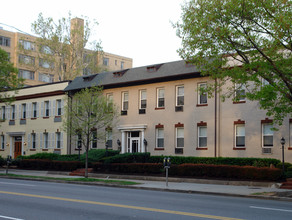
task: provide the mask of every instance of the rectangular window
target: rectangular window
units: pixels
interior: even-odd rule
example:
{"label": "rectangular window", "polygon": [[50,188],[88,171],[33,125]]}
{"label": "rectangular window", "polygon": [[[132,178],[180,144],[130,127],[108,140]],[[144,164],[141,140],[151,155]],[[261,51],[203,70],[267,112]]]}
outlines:
{"label": "rectangular window", "polygon": [[207,104],[207,93],[201,90],[208,88],[207,87],[207,83],[199,83],[198,86],[198,104],[201,105]]}
{"label": "rectangular window", "polygon": [[97,131],[96,130],[92,132],[92,137],[91,148],[97,148]]}
{"label": "rectangular window", "polygon": [[245,125],[243,124],[239,125],[235,125],[235,147],[245,147]]}
{"label": "rectangular window", "polygon": [[35,44],[29,41],[23,40],[19,40],[19,42],[22,48],[26,50],[30,50],[34,51],[35,49]]}
{"label": "rectangular window", "polygon": [[128,109],[129,102],[128,104],[129,101],[128,98],[129,100],[129,96],[128,92],[123,92],[122,95],[122,109],[123,111],[127,111]]}
{"label": "rectangular window", "polygon": [[184,146],[184,128],[180,127],[176,128],[176,147],[179,148],[183,148]]}
{"label": "rectangular window", "polygon": [[51,54],[52,56],[53,52],[52,49],[50,47],[46,46],[42,45],[44,46],[41,46],[41,52],[47,54]]}
{"label": "rectangular window", "polygon": [[21,114],[22,118],[22,119],[26,119],[26,104],[22,104],[21,109],[22,107],[21,112],[22,110],[22,116]]}
{"label": "rectangular window", "polygon": [[124,63],[125,62],[121,61],[121,69],[124,69]]}
{"label": "rectangular window", "polygon": [[113,95],[114,94],[110,93],[106,95],[107,97],[107,105],[109,110],[112,111],[113,109]]}
{"label": "rectangular window", "polygon": [[235,84],[235,101],[245,101],[245,85],[241,84]]}
{"label": "rectangular window", "polygon": [[31,65],[35,65],[35,58],[31,56],[20,54],[19,57],[19,63],[24,64]]}
{"label": "rectangular window", "polygon": [[18,74],[19,78],[34,80],[35,79],[34,75],[35,77],[35,73],[31,71],[25,70],[20,69]]}
{"label": "rectangular window", "polygon": [[1,36],[0,37],[0,45],[3,46],[10,47],[11,43],[11,39],[7,37]]}
{"label": "rectangular window", "polygon": [[43,136],[44,141],[43,139],[44,142],[43,143],[44,148],[47,149],[48,149],[49,145],[49,137],[48,133],[44,133]]}
{"label": "rectangular window", "polygon": [[36,149],[36,135],[37,134],[33,133],[31,135],[31,147],[32,149]]}
{"label": "rectangular window", "polygon": [[264,149],[266,147],[273,147],[273,137],[274,131],[271,129],[273,128],[272,124],[262,124],[262,140]]}
{"label": "rectangular window", "polygon": [[32,118],[37,118],[37,103],[35,102],[33,103],[32,104]]}
{"label": "rectangular window", "polygon": [[140,90],[140,109],[146,109],[147,103],[147,98],[146,100],[147,96],[146,90]]}
{"label": "rectangular window", "polygon": [[49,83],[54,82],[54,75],[50,74],[47,74],[39,73],[39,81],[44,82],[45,82]]}
{"label": "rectangular window", "polygon": [[207,126],[198,126],[198,146],[199,148],[202,147],[206,148],[207,146]]}
{"label": "rectangular window", "polygon": [[156,131],[156,148],[164,148],[164,128],[157,128]]}
{"label": "rectangular window", "polygon": [[5,136],[3,135],[1,135],[1,150],[4,150],[5,148]]}
{"label": "rectangular window", "polygon": [[103,65],[105,66],[109,66],[109,58],[103,58]]}
{"label": "rectangular window", "polygon": [[2,120],[5,120],[6,118],[6,110],[5,106],[2,106],[1,111],[2,109]]}
{"label": "rectangular window", "polygon": [[45,113],[44,111],[45,115],[44,113],[45,117],[49,117],[50,115],[50,102],[49,101],[45,101]]}
{"label": "rectangular window", "polygon": [[56,134],[56,148],[59,149],[61,148],[61,134],[62,133],[58,132]]}
{"label": "rectangular window", "polygon": [[12,105],[11,108],[11,120],[15,120],[16,116],[15,115],[16,110],[15,107],[16,109],[15,105]]}
{"label": "rectangular window", "polygon": [[183,106],[184,104],[184,86],[176,86],[176,106]]}
{"label": "rectangular window", "polygon": [[107,130],[106,139],[106,143],[107,141],[108,148],[112,148],[112,130],[110,129]]}
{"label": "rectangular window", "polygon": [[57,116],[61,116],[62,112],[62,100],[57,100],[57,110],[56,108],[57,112]]}
{"label": "rectangular window", "polygon": [[47,69],[50,68],[52,68],[53,70],[54,66],[54,63],[51,61],[45,60],[40,58],[39,61],[39,66]]}
{"label": "rectangular window", "polygon": [[157,91],[157,108],[164,108],[165,106],[165,96],[164,92],[165,94],[164,88],[158,88]]}

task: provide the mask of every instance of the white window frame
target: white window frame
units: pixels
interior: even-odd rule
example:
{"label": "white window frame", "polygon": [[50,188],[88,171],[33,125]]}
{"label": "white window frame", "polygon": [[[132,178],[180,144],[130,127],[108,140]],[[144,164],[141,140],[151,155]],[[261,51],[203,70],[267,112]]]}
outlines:
{"label": "white window frame", "polygon": [[[178,85],[180,86],[176,86],[176,106],[183,106],[184,104],[184,89],[184,85]],[[181,89],[183,89],[183,90],[182,90],[183,94],[179,94],[179,90]],[[182,103],[179,104],[179,100],[180,98],[182,99]]]}
{"label": "white window frame", "polygon": [[62,114],[62,100],[61,99],[57,99],[56,102],[56,116],[61,116]]}
{"label": "white window frame", "polygon": [[[198,83],[197,88],[198,91],[197,92],[198,98],[197,96],[198,103],[197,101],[198,105],[203,105],[208,104],[208,97],[206,92],[201,93],[201,88],[205,88],[207,87],[207,83],[205,82],[201,83]],[[204,97],[205,95],[205,100],[206,100],[205,102],[201,101],[201,97]]]}
{"label": "white window frame", "polygon": [[44,104],[44,117],[50,117],[50,101],[45,101]]}
{"label": "white window frame", "polygon": [[[146,89],[142,89],[141,91],[140,89],[139,96],[139,100],[140,98],[139,103],[139,109],[146,109],[147,107],[147,90]],[[145,101],[145,107],[143,106],[142,108],[142,101]],[[143,92],[145,95],[145,97],[143,97]]]}
{"label": "white window frame", "polygon": [[[157,108],[165,108],[165,89],[163,88],[157,88]],[[163,105],[160,105],[159,102],[161,98],[163,101]],[[160,91],[163,91],[163,93],[161,96]]]}
{"label": "white window frame", "polygon": [[107,95],[106,93],[107,102],[107,106],[112,109],[113,105],[113,93],[108,93]]}
{"label": "white window frame", "polygon": [[19,43],[23,46],[23,49],[28,50],[34,51],[35,49],[35,44],[32,42],[24,40],[21,39],[20,41],[19,39]]}
{"label": "white window frame", "polygon": [[262,147],[265,148],[272,148],[273,146],[273,142],[272,145],[264,145],[264,141],[265,137],[272,137],[272,141],[274,141],[274,139],[273,134],[274,136],[274,131],[272,130],[270,130],[272,134],[268,133],[270,134],[266,134],[264,133],[265,131],[265,126],[269,126],[273,127],[271,123],[262,123]]}
{"label": "white window frame", "polygon": [[[208,139],[207,130],[207,126],[205,125],[203,126],[198,126],[198,142],[197,144],[198,148],[207,148],[208,144]],[[202,138],[206,138],[206,145],[202,146],[200,146],[200,139]],[[201,135],[201,129],[206,129],[206,135]]]}
{"label": "white window frame", "polygon": [[[184,127],[177,127],[176,130],[176,148],[184,148]],[[178,141],[179,139],[183,139],[183,146],[178,146]],[[183,135],[181,135],[179,134],[179,130],[182,130],[183,131]]]}
{"label": "white window frame", "polygon": [[[108,142],[108,148],[111,149],[112,149],[113,145],[113,134],[112,129],[108,129],[106,133],[106,142]],[[109,144],[110,143],[112,144]]]}
{"label": "white window frame", "polygon": [[[164,148],[164,128],[156,128],[156,148],[162,149],[163,148]],[[162,141],[162,146],[159,146],[159,140],[162,140],[163,142]]]}
{"label": "white window frame", "polygon": [[[236,101],[240,102],[245,101],[246,101],[246,96],[245,98],[246,92],[246,86],[243,84],[235,84],[235,95],[234,93]],[[244,91],[244,94],[242,94],[242,91]],[[240,96],[239,97],[239,98],[236,97]]]}
{"label": "white window frame", "polygon": [[[246,138],[245,137],[246,137],[245,132],[245,124],[236,124],[235,127],[235,148],[245,148],[246,144],[245,143]],[[238,137],[244,137],[244,141],[244,145],[238,145],[237,140]],[[244,130],[244,135],[240,135],[238,130],[239,128],[243,128]]]}
{"label": "white window frame", "polygon": [[[122,109],[123,111],[127,111],[129,108],[129,92],[122,92]],[[127,107],[126,105],[127,102]]]}

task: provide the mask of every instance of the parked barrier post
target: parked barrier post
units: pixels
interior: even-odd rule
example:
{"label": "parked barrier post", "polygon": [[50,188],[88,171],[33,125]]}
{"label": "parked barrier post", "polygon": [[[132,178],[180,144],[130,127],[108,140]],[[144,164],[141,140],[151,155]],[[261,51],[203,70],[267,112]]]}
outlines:
{"label": "parked barrier post", "polygon": [[6,169],[6,176],[8,174],[9,164],[11,163],[12,157],[9,155],[8,155],[6,160],[7,164]]}
{"label": "parked barrier post", "polygon": [[168,169],[170,168],[171,162],[169,156],[167,159],[166,156],[163,160],[163,164],[165,169],[166,169],[166,185],[168,188]]}

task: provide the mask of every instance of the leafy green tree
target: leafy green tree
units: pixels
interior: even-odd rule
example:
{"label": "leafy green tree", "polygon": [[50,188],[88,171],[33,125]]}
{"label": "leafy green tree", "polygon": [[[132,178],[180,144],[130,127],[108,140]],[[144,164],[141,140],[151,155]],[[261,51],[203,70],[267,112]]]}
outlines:
{"label": "leafy green tree", "polygon": [[10,103],[13,99],[13,94],[6,92],[13,90],[15,91],[23,86],[23,79],[19,79],[18,76],[18,69],[13,66],[13,65],[14,64],[9,61],[9,57],[7,52],[0,48],[0,93],[1,91],[0,97],[0,101],[2,101]]}
{"label": "leafy green tree", "polygon": [[39,36],[36,40],[36,45],[38,56],[47,66],[51,73],[58,75],[59,80],[71,80],[78,76],[85,74],[85,75],[99,72],[103,70],[99,64],[99,59],[103,54],[100,42],[94,41],[89,41],[89,39],[92,35],[92,30],[99,24],[95,21],[91,22],[87,16],[82,19],[78,18],[72,18],[70,12],[67,18],[62,18],[55,22],[52,17],[45,18],[42,13],[40,13],[37,20],[32,25],[32,31]]}
{"label": "leafy green tree", "polygon": [[236,89],[234,84],[246,86],[246,93],[240,94],[251,100],[255,100],[259,102],[261,108],[267,111],[267,115],[273,117],[277,123],[281,125],[284,117],[292,115],[292,25],[292,2],[289,0],[192,0],[182,5],[182,13],[181,20],[177,22],[174,26],[177,30],[177,34],[182,40],[182,46],[178,51],[182,58],[194,64],[202,67],[202,74],[210,76],[214,79],[217,79],[213,85],[209,85],[207,91],[212,92],[222,90],[222,86],[232,82],[228,88],[223,94],[222,98],[232,97]]}
{"label": "leafy green tree", "polygon": [[67,103],[69,103],[65,107],[65,113],[63,125],[63,129],[70,135],[77,137],[80,143],[85,150],[86,154],[86,166],[85,177],[88,177],[88,151],[90,147],[90,142],[101,140],[105,141],[107,129],[111,128],[117,116],[117,107],[109,100],[103,95],[102,87],[94,86],[96,87],[86,88],[78,92],[71,96]]}

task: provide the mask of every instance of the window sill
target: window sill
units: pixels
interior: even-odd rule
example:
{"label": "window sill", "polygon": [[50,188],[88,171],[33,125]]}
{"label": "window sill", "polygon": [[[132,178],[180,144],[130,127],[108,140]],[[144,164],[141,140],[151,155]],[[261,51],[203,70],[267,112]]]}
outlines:
{"label": "window sill", "polygon": [[38,119],[34,117],[32,118],[31,119],[31,120],[35,120]]}
{"label": "window sill", "polygon": [[233,147],[233,150],[246,150],[246,147]]}
{"label": "window sill", "polygon": [[6,151],[4,149],[0,149],[0,151]]}
{"label": "window sill", "polygon": [[54,151],[61,151],[61,148],[55,148]]}
{"label": "window sill", "polygon": [[153,150],[157,150],[160,151],[165,149],[163,148],[156,148]]}
{"label": "window sill", "polygon": [[36,149],[28,149],[31,151],[36,151]]}
{"label": "window sill", "polygon": [[247,102],[245,101],[236,101],[238,102],[233,102],[233,104],[242,104]]}
{"label": "window sill", "polygon": [[200,107],[204,107],[209,105],[207,104],[198,104],[195,106]]}
{"label": "window sill", "polygon": [[155,110],[164,110],[166,108],[164,107],[156,107]]}
{"label": "window sill", "polygon": [[49,119],[49,116],[45,116],[45,117],[42,118],[44,119]]}
{"label": "window sill", "polygon": [[292,147],[288,147],[288,150],[292,150]]}
{"label": "window sill", "polygon": [[206,147],[197,147],[196,150],[208,150],[208,148]]}
{"label": "window sill", "polygon": [[61,115],[56,115],[55,118],[61,118]]}
{"label": "window sill", "polygon": [[48,149],[42,149],[42,151],[48,151]]}

